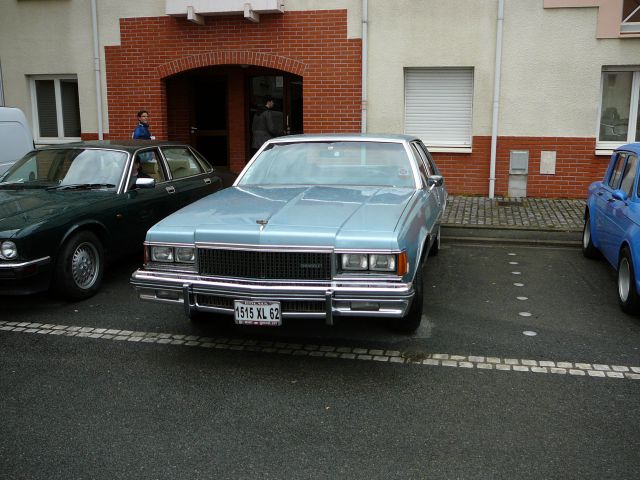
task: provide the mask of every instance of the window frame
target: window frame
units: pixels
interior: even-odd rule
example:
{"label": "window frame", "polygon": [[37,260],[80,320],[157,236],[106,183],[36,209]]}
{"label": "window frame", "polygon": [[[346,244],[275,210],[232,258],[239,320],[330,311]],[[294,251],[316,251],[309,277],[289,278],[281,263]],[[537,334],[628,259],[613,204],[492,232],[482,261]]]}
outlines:
{"label": "window frame", "polygon": [[[628,34],[636,34],[640,33],[640,5],[639,5],[629,13],[625,17],[625,9],[630,2],[630,0],[624,0],[623,7],[622,18],[620,27],[620,31],[621,35]],[[632,8],[636,5],[632,4],[629,8]]]}
{"label": "window frame", "polygon": [[[638,170],[638,160],[635,155],[630,153],[626,157],[625,165],[622,174],[620,184],[618,189],[622,191],[626,194],[628,198],[632,197],[635,190],[635,186]],[[631,183],[629,185],[628,181],[629,177],[631,179]],[[627,185],[625,185],[625,181],[627,181]],[[633,165],[633,170],[630,169]]]}
{"label": "window frame", "polygon": [[[640,65],[636,66],[622,67],[603,67],[601,73],[599,102],[598,107],[596,127],[596,150],[613,150],[628,143],[640,142],[640,138],[635,138],[636,131],[638,127],[637,122],[640,115]],[[600,141],[600,134],[602,118],[603,98],[606,74],[617,72],[632,72],[631,92],[629,110],[629,121],[627,129],[627,138],[623,141]]]}
{"label": "window frame", "polygon": [[612,163],[610,171],[607,178],[606,185],[612,190],[616,190],[620,187],[625,168],[627,156],[627,152],[618,152],[616,155],[615,161]]}
{"label": "window frame", "polygon": [[[404,68],[403,75],[404,97],[403,120],[403,133],[418,137],[424,145],[427,145],[430,151],[443,152],[472,153],[476,71],[475,66],[458,66],[454,67],[446,66],[413,66]],[[441,122],[432,122],[438,127],[431,127],[432,123],[427,122],[427,129],[422,128],[414,121],[414,126],[409,123],[408,118],[411,114],[407,107],[416,108],[409,103],[411,93],[415,94],[416,87],[410,88],[410,81],[416,82],[422,74],[426,78],[430,77],[431,83],[425,82],[419,86],[423,96],[426,91],[429,99],[429,89],[434,86],[440,86],[437,82],[449,75],[456,75],[458,91],[454,87],[446,94],[459,99],[468,96],[468,112],[459,118],[461,123],[453,125],[457,130],[456,135],[461,137],[457,140],[443,137],[427,139],[428,130],[442,128]],[[438,110],[430,116],[444,113]],[[469,88],[463,92],[460,87]],[[446,115],[446,108],[442,106],[442,109]],[[469,81],[469,85],[464,84]]]}
{"label": "window frame", "polygon": [[[166,177],[172,181],[179,181],[188,178],[192,178],[207,173],[207,170],[203,164],[191,148],[185,145],[167,145],[160,147],[160,150],[166,166],[168,177]],[[182,150],[188,154],[192,162],[188,162],[190,166],[192,164],[197,167],[199,172],[182,176],[177,176],[175,172],[184,167],[175,167],[174,160],[167,155],[167,151],[174,150],[178,150]]]}
{"label": "window frame", "polygon": [[[29,78],[29,87],[31,96],[33,133],[35,143],[44,143],[49,144],[66,143],[74,141],[81,141],[81,137],[64,137],[64,121],[62,103],[61,81],[66,81],[70,80],[74,81],[78,84],[77,75],[31,75]],[[58,137],[43,137],[40,135],[39,114],[36,89],[36,81],[41,81],[52,80],[54,85]],[[80,103],[78,97],[78,115],[80,115]]]}

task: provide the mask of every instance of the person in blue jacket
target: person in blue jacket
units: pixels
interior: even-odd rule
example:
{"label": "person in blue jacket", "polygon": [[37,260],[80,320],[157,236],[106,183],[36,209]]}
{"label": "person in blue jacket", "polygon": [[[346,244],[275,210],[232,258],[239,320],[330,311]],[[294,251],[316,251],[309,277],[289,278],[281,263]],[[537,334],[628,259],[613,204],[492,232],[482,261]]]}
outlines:
{"label": "person in blue jacket", "polygon": [[144,110],[140,110],[137,115],[139,123],[134,130],[132,137],[134,139],[141,139],[152,140],[156,138],[151,135],[149,128],[149,115],[148,111]]}

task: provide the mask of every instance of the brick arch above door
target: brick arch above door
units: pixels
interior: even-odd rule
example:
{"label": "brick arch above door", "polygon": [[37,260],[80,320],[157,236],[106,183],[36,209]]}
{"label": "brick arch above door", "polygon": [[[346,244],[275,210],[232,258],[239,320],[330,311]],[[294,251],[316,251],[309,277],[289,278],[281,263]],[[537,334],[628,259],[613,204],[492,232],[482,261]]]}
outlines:
{"label": "brick arch above door", "polygon": [[157,70],[160,78],[165,78],[170,76],[197,68],[220,65],[247,65],[271,68],[301,76],[303,76],[307,66],[303,63],[287,57],[276,55],[263,53],[247,50],[218,50],[187,56],[158,66]]}

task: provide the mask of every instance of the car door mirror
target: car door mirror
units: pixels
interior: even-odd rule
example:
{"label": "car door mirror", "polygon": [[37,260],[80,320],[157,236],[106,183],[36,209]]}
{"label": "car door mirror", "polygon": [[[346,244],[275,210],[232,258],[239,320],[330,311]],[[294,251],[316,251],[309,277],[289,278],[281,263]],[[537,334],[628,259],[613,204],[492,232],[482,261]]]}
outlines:
{"label": "car door mirror", "polygon": [[615,200],[624,201],[626,201],[628,197],[626,193],[622,190],[618,190],[620,189],[613,191],[612,196]]}
{"label": "car door mirror", "polygon": [[155,186],[155,179],[153,178],[137,178],[136,181],[136,188],[154,188]]}
{"label": "car door mirror", "polygon": [[435,186],[436,187],[441,187],[443,184],[443,177],[440,175],[433,175],[429,177],[428,178],[428,186],[431,188]]}

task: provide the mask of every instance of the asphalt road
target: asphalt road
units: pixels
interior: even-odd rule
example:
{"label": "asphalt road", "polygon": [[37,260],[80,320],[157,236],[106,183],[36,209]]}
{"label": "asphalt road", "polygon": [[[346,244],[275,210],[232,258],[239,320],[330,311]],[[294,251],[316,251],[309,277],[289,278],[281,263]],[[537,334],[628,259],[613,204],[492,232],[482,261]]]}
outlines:
{"label": "asphalt road", "polygon": [[134,258],[110,270],[102,293],[87,301],[69,305],[48,295],[3,298],[0,324],[0,479],[118,479],[283,478],[607,479],[640,479],[640,319],[622,314],[616,303],[615,272],[603,262],[585,260],[578,249],[443,245],[440,255],[428,261],[425,316],[420,330],[412,337],[390,333],[384,322],[367,319],[338,322],[334,327],[298,321],[277,329],[236,328],[229,320],[191,325],[180,309],[138,301],[127,279],[138,263]]}

